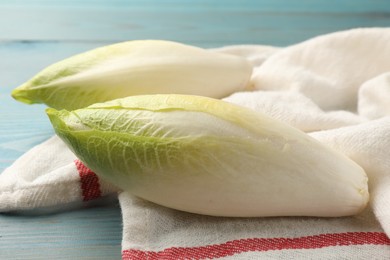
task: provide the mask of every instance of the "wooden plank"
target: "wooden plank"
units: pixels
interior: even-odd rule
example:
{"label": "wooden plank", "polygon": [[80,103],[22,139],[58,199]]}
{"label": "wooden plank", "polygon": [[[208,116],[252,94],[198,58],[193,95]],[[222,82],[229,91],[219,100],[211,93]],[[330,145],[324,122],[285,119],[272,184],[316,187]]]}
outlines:
{"label": "wooden plank", "polygon": [[[307,1],[246,1],[247,5],[237,1],[220,2],[174,1],[161,2],[157,1],[118,1],[106,6],[100,0],[88,8],[84,8],[87,3],[71,5],[66,1],[61,1],[50,4],[45,1],[36,1],[37,5],[23,3],[18,6],[3,4],[0,8],[0,30],[0,39],[8,41],[30,40],[35,41],[82,41],[105,42],[155,38],[173,40],[208,47],[226,44],[235,44],[252,43],[278,45],[288,45],[307,39],[316,35],[355,27],[390,26],[390,6],[383,1],[376,1],[369,4],[365,1],[359,1],[360,6],[353,1],[343,1],[326,3],[322,1],[312,3]],[[25,21],[29,21],[27,28]]]}
{"label": "wooden plank", "polygon": [[316,12],[359,12],[388,11],[390,7],[389,6],[388,0],[318,0],[316,1],[308,0],[226,0],[222,1],[218,0],[163,0],[113,0],[109,1],[103,0],[86,0],[82,1],[74,0],[58,0],[54,1],[50,0],[0,0],[0,5],[7,6],[12,6],[57,7],[86,8],[90,9],[97,8],[111,9],[113,8],[126,9],[133,8],[151,10],[158,10],[162,11],[170,9],[189,11],[194,10],[217,10],[222,11],[232,9],[237,11],[242,10],[258,10],[267,11],[274,10],[281,11]]}
{"label": "wooden plank", "polygon": [[116,259],[120,259],[121,251],[121,216],[119,206],[115,204],[110,206],[89,208],[81,210],[35,216],[7,214],[0,215],[0,259],[18,259],[22,260],[31,259],[100,259],[105,260]]}
{"label": "wooden plank", "polygon": [[68,57],[103,45],[103,43],[95,42],[71,42],[49,41],[37,41],[22,40],[22,41],[0,42],[0,71],[2,72],[0,75],[0,93],[10,92],[15,87],[32,77],[38,72],[47,66],[55,62],[59,61]]}

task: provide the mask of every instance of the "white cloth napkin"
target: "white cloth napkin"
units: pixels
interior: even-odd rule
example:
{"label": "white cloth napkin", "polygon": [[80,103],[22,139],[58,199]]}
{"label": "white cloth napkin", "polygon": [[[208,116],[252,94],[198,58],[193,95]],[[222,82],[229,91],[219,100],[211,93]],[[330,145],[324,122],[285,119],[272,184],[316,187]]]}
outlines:
{"label": "white cloth napkin", "polygon": [[[123,191],[119,195],[123,218],[122,259],[129,259],[339,259],[390,259],[390,157],[390,68],[390,29],[384,28],[358,29],[321,36],[293,46],[282,49],[265,46],[230,46],[212,50],[244,56],[255,66],[252,82],[253,91],[236,93],[223,100],[260,111],[300,129],[322,142],[345,154],[362,166],[368,174],[371,198],[369,207],[360,215],[342,218],[288,218],[223,218],[204,216],[176,211],[136,198]],[[21,210],[55,206],[95,199],[117,192],[116,188],[100,180],[69,152],[59,139],[55,137],[24,155],[0,175],[0,211]],[[57,194],[59,185],[63,196],[52,196],[54,189]]]}
{"label": "white cloth napkin", "polygon": [[84,202],[100,199],[114,193],[118,190],[112,185],[104,181],[100,181],[96,175],[86,167],[76,157],[56,135],[48,140],[38,145],[27,152],[18,159],[8,168],[3,171],[0,175],[0,212],[17,211],[25,211],[34,210],[30,213],[50,212],[60,210],[75,208],[86,205]]}

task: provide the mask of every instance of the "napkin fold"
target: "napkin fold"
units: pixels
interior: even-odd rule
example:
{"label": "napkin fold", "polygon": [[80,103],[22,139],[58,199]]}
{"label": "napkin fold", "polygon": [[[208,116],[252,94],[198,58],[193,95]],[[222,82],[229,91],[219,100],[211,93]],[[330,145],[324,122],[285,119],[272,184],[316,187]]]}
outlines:
{"label": "napkin fold", "polygon": [[384,73],[389,72],[390,64],[390,48],[389,44],[390,40],[389,28],[373,28],[369,29],[358,29],[340,32],[316,37],[305,42],[283,49],[274,55],[254,71],[254,84],[256,89],[271,90],[296,90],[309,98],[321,108],[327,110],[343,110],[356,111],[358,102],[357,95],[362,84]]}
{"label": "napkin fold", "polygon": [[[363,259],[386,259],[390,257],[390,151],[390,71],[390,29],[384,28],[350,30],[317,37],[296,45],[281,49],[268,46],[229,46],[211,50],[243,56],[251,61],[254,66],[252,81],[253,90],[233,94],[223,100],[264,113],[304,131],[321,142],[345,154],[365,169],[369,178],[370,204],[364,212],[355,216],[340,218],[289,217],[276,218],[225,218],[197,215],[166,208],[137,198],[126,192],[119,191],[119,199],[122,210],[123,222],[122,259],[129,259]],[[35,147],[20,158],[0,175],[0,212],[19,210],[33,210],[40,208],[66,207],[70,204],[84,205],[86,201],[97,201],[106,196],[117,193],[118,189],[100,179],[74,156],[56,136]]]}
{"label": "napkin fold", "polygon": [[[317,132],[310,134],[315,138],[324,143],[345,154],[363,167],[367,174],[369,179],[370,202],[374,213],[387,235],[390,235],[390,144],[390,116],[389,116],[358,125],[325,131]],[[387,89],[390,93],[390,84]]]}
{"label": "napkin fold", "polygon": [[85,203],[95,200],[95,203],[105,202],[104,197],[115,194],[118,189],[112,185],[99,179],[94,173],[85,166],[76,157],[66,146],[59,137],[53,136],[52,138],[34,147],[19,158],[9,167],[5,171],[0,174],[0,212],[21,211],[33,213],[50,212],[61,210],[72,209],[88,205]]}

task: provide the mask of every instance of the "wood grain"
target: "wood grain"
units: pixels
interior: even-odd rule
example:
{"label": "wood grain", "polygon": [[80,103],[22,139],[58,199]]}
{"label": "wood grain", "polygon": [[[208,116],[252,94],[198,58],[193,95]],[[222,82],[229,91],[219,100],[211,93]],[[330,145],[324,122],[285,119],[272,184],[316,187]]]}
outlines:
{"label": "wood grain", "polygon": [[[222,1],[212,0],[168,0],[164,1],[152,0],[81,0],[0,0],[0,172],[26,151],[52,135],[53,131],[45,114],[43,105],[28,106],[14,101],[10,96],[11,90],[31,77],[46,66],[74,54],[100,46],[120,41],[136,39],[168,39],[205,47],[214,47],[235,44],[259,44],[285,46],[296,43],[321,34],[358,27],[390,26],[390,6],[387,0],[323,0],[319,1],[301,0],[247,0],[243,1],[229,0]],[[0,259],[120,259],[121,227],[121,216],[117,202],[111,205],[45,215],[27,216],[15,214],[0,214]]]}
{"label": "wood grain", "polygon": [[[106,43],[116,41],[157,38],[162,39],[168,39],[206,47],[230,44],[245,44],[254,43],[286,46],[307,39],[316,35],[354,27],[389,26],[390,6],[386,0],[358,1],[345,0],[337,1],[279,1],[266,0],[258,1],[189,1],[168,1],[63,1],[7,1],[0,9],[0,24],[7,25],[0,27],[0,39],[4,41],[82,41]],[[28,20],[28,31],[26,26]]]}

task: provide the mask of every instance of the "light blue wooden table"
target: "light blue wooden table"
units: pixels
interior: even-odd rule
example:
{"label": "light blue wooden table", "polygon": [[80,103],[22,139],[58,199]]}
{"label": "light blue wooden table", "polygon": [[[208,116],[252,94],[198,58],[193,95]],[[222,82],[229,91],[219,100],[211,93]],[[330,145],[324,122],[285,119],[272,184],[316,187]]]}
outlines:
{"label": "light blue wooden table", "polygon": [[[42,105],[28,106],[14,101],[10,96],[11,90],[46,66],[71,55],[96,47],[120,41],[136,39],[167,39],[204,47],[213,47],[236,44],[260,44],[285,46],[296,43],[317,35],[355,27],[390,26],[390,2],[386,0],[324,0],[318,1],[302,0],[242,0],[207,1],[203,0],[168,0],[164,1],[152,0],[86,0],[82,1],[70,0],[0,0],[0,173],[27,150],[51,136],[53,132],[46,116]],[[0,259],[120,259],[121,225],[121,213],[116,201],[110,205],[48,215],[26,216],[11,214],[0,214]]]}

